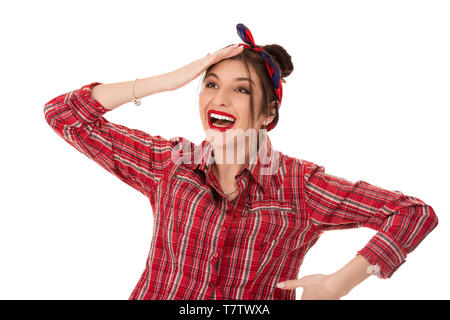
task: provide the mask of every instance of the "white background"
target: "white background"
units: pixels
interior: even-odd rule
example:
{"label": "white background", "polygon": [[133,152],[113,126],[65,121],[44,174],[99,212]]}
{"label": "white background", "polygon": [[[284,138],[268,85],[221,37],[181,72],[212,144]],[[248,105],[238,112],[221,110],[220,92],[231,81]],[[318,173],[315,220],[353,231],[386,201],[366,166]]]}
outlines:
{"label": "white background", "polygon": [[[274,148],[290,156],[324,165],[328,173],[354,181],[361,179],[378,186],[415,196],[434,207],[440,224],[416,249],[390,279],[384,280],[371,276],[342,299],[448,299],[449,273],[449,158],[450,10],[449,1],[282,1],[100,1],[80,1],[17,1],[2,3],[0,24],[2,31],[1,69],[2,75],[1,143],[0,260],[0,299],[127,299],[143,271],[151,241],[153,217],[149,201],[141,194],[113,176],[57,136],[44,120],[43,105],[56,96],[95,81],[107,83],[126,81],[168,72],[229,44],[240,42],[235,25],[243,22],[252,32],[257,44],[278,43],[292,55],[295,70],[286,80],[278,127],[270,133]],[[181,135],[199,144],[204,137],[198,109],[197,79],[180,89],[146,97],[140,108],[129,102],[104,116],[110,121],[169,138]],[[369,228],[326,232],[307,255],[299,273],[299,278],[309,274],[334,272],[350,261],[376,232]]]}

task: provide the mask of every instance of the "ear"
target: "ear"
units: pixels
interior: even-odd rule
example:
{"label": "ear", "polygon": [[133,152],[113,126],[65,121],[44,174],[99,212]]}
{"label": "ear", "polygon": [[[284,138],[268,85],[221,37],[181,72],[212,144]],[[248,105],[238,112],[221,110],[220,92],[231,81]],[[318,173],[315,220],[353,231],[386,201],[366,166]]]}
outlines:
{"label": "ear", "polygon": [[267,117],[267,123],[271,123],[275,117],[276,115],[276,102],[275,100],[270,103],[270,113],[271,115]]}

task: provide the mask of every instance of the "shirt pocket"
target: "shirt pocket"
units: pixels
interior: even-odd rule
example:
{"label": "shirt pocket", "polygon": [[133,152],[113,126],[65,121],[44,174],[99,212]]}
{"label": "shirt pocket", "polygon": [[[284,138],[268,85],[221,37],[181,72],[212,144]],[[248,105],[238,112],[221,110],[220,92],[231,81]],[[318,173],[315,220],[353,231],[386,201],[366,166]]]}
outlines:
{"label": "shirt pocket", "polygon": [[203,244],[197,240],[198,235],[205,231],[205,221],[211,221],[214,217],[214,205],[211,191],[206,188],[198,176],[191,171],[185,172],[179,172],[171,177],[170,182],[166,191],[164,205],[166,230],[173,230],[170,237],[167,237],[171,246],[171,252],[177,258],[181,255],[193,255],[196,247]]}
{"label": "shirt pocket", "polygon": [[247,218],[251,224],[258,229],[256,236],[258,244],[261,248],[261,252],[259,262],[259,268],[260,270],[271,263],[285,256],[290,252],[301,246],[302,236],[303,232],[307,226],[305,219],[297,208],[294,203],[285,201],[273,200],[258,200],[250,203],[248,209]]}

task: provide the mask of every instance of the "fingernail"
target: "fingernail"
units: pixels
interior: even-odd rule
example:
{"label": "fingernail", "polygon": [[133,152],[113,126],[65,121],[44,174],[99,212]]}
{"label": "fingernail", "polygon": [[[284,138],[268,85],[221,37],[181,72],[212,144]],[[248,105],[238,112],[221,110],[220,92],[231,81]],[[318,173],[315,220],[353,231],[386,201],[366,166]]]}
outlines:
{"label": "fingernail", "polygon": [[286,287],[285,283],[281,282],[282,283],[278,283],[277,286],[279,288],[285,288]]}

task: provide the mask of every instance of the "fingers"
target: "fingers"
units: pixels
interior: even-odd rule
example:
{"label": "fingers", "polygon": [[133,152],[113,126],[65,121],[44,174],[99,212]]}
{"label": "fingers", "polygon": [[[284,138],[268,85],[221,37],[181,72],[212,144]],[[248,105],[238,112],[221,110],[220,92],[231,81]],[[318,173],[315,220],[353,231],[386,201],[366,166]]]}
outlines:
{"label": "fingers", "polygon": [[232,52],[230,52],[230,56],[233,56],[239,54],[243,51],[243,47],[241,46],[238,46],[234,47],[230,47],[233,49],[229,50]]}
{"label": "fingers", "polygon": [[243,48],[243,46],[238,44],[233,44],[223,48],[216,51],[215,54],[220,54],[227,55],[231,53],[237,54],[235,53],[237,52],[241,52]]}
{"label": "fingers", "polygon": [[242,46],[237,45],[235,46],[230,46],[222,50],[224,50],[222,53],[223,57],[220,59],[223,59],[231,57],[241,53],[242,52],[244,47]]}
{"label": "fingers", "polygon": [[286,280],[277,284],[277,287],[284,290],[290,290],[298,288],[296,287],[301,287],[304,285],[304,281],[301,279],[297,279],[299,280]]}
{"label": "fingers", "polygon": [[203,58],[204,62],[204,66],[202,67],[206,68],[213,64],[217,63],[222,60],[225,59],[232,57],[241,53],[243,52],[244,46],[240,44],[233,44],[235,45],[230,45],[221,49],[218,50],[212,53],[209,53]]}
{"label": "fingers", "polygon": [[224,49],[231,47],[237,47],[240,45],[238,44],[233,44],[229,45],[225,47],[221,48]]}
{"label": "fingers", "polygon": [[241,48],[243,49],[244,47],[242,45],[238,44],[234,44],[229,46],[226,48],[237,49],[241,49]]}
{"label": "fingers", "polygon": [[303,277],[299,279],[291,280],[286,280],[277,284],[277,287],[283,289],[287,290],[287,289],[291,290],[296,288],[298,287],[302,287],[320,284],[326,276],[327,275],[321,274],[311,274],[313,275],[308,275]]}

